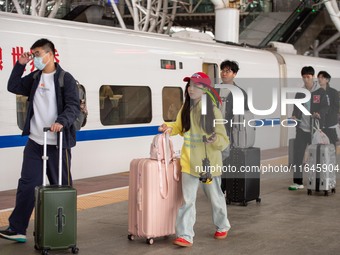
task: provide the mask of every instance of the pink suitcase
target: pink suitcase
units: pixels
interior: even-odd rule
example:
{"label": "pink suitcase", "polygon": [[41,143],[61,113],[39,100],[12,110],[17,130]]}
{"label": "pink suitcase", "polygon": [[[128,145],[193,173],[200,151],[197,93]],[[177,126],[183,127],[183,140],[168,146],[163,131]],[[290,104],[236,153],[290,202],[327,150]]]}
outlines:
{"label": "pink suitcase", "polygon": [[168,166],[167,173],[164,161],[160,162],[153,159],[133,159],[130,165],[129,186],[129,201],[128,205],[129,209],[128,224],[129,240],[133,240],[135,236],[147,238],[146,243],[153,244],[153,238],[158,237],[172,235],[175,233],[175,223],[178,210],[182,203],[181,179],[179,159],[172,160]]}

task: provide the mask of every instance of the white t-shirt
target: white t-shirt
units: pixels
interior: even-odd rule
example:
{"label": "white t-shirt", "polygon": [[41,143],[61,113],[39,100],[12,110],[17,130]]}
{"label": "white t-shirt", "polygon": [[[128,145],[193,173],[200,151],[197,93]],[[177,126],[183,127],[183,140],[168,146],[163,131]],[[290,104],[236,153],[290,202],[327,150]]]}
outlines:
{"label": "white t-shirt", "polygon": [[[50,127],[56,120],[58,115],[57,110],[56,92],[55,91],[54,76],[55,72],[52,73],[42,73],[37,90],[36,91],[33,100],[33,104],[34,114],[31,119],[30,126],[30,133],[29,138],[41,145],[43,144],[43,127]],[[57,137],[56,133],[49,132],[47,138],[47,144],[52,145],[57,145]]]}

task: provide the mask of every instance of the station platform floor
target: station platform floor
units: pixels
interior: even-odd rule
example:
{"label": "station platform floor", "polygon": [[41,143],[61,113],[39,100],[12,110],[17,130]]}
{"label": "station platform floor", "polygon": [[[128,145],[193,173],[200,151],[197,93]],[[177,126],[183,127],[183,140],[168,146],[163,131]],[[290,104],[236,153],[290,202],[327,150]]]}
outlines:
{"label": "station platform floor", "polygon": [[[289,191],[288,187],[292,182],[292,172],[261,173],[261,203],[249,202],[247,207],[236,204],[228,205],[228,217],[232,226],[225,240],[215,240],[213,236],[215,229],[212,222],[210,204],[199,188],[196,206],[197,210],[194,244],[189,248],[181,248],[172,244],[173,236],[165,238],[156,238],[153,245],[146,244],[145,239],[136,237],[134,241],[128,240],[128,172],[79,180],[73,182],[78,192],[78,239],[79,255],[108,255],[114,254],[133,255],[137,254],[156,255],[188,254],[203,255],[214,255],[218,254],[229,255],[275,255],[300,254],[317,255],[321,254],[332,255],[340,254],[339,230],[340,226],[340,194],[336,193],[325,196],[320,192],[308,197],[306,186],[303,190]],[[27,242],[22,244],[0,239],[0,255],[36,255],[41,253],[34,250],[34,239],[33,234],[34,220],[32,216],[27,235]],[[261,151],[261,165],[267,165],[286,166],[288,161],[287,147],[275,150]],[[0,229],[7,227],[7,220],[15,201],[15,190],[0,192]],[[72,254],[70,250],[50,251],[49,254]],[[338,153],[338,163],[340,158]]]}

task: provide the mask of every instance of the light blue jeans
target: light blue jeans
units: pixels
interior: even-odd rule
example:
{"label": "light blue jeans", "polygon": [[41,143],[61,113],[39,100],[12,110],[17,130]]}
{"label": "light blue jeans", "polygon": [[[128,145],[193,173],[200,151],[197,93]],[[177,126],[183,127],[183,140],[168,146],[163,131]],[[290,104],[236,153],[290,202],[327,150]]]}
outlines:
{"label": "light blue jeans", "polygon": [[214,177],[211,184],[200,184],[199,179],[199,178],[186,173],[182,173],[182,188],[183,196],[184,200],[183,205],[179,210],[176,220],[176,235],[192,243],[195,234],[193,229],[196,219],[196,209],[195,205],[196,201],[198,187],[201,185],[205,194],[211,203],[212,211],[212,219],[217,231],[228,231],[231,227],[229,221],[227,217],[227,210],[225,198],[223,193],[221,189],[221,176]]}

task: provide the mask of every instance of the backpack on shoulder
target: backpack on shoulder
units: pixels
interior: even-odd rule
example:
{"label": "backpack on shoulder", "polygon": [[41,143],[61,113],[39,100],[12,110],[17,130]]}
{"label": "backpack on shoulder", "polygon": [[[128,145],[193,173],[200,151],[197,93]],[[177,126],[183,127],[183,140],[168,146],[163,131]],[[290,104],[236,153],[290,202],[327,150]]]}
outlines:
{"label": "backpack on shoulder", "polygon": [[[85,87],[82,85],[76,80],[76,83],[78,88],[79,96],[80,112],[73,124],[76,130],[80,130],[83,126],[84,127],[87,121],[88,109],[87,111],[86,100],[86,94]],[[63,70],[62,70],[58,79],[60,88],[63,90],[64,86],[64,76],[66,72]]]}

